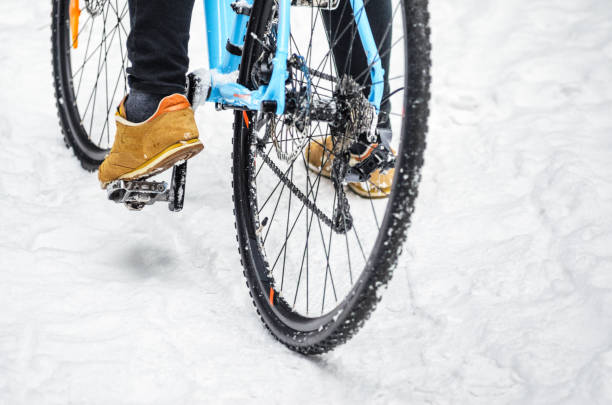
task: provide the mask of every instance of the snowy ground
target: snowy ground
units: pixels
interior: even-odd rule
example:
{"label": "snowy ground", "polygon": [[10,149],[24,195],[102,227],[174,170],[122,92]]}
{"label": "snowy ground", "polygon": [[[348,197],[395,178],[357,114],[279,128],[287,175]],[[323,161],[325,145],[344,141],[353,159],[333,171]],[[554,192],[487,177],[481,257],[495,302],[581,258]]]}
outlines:
{"label": "snowy ground", "polygon": [[[248,401],[263,403],[605,404],[612,403],[612,54],[612,4],[607,0],[431,1],[435,61],[433,111],[424,179],[407,251],[379,309],[358,336],[346,346],[318,359],[304,359],[275,344],[258,322],[244,286],[233,233],[229,179],[230,115],[202,111],[198,117],[208,150],[191,165],[187,209],[177,217],[159,206],[136,215],[105,201],[93,174],[85,173],[61,141],[52,99],[49,42],[49,2],[31,5],[15,0],[0,2],[0,297],[0,404],[153,404]],[[201,47],[202,26],[196,26],[192,48]]]}

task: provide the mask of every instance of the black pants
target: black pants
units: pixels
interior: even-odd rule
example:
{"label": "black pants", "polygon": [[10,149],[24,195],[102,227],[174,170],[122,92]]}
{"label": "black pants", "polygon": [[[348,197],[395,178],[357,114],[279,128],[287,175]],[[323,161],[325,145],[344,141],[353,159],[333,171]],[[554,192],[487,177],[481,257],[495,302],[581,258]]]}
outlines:
{"label": "black pants", "polygon": [[[349,0],[341,0],[337,10],[322,12],[322,17],[329,41],[332,47],[336,67],[338,72],[347,74],[359,81],[362,85],[366,86],[365,94],[366,98],[369,94],[367,87],[371,82],[370,71],[365,52],[360,40],[355,22],[360,16],[354,17]],[[391,0],[364,0],[366,12],[385,72],[383,97],[389,94],[389,87],[388,78],[390,67],[392,41],[391,26],[393,15]],[[386,101],[381,106],[381,112],[388,113],[392,110],[390,102]],[[388,126],[388,114],[380,114],[379,125]]]}
{"label": "black pants", "polygon": [[[162,94],[183,93],[185,88],[185,78],[189,65],[188,50],[189,32],[194,0],[129,0],[129,8],[131,20],[131,32],[128,38],[127,48],[132,67],[128,69],[130,88],[151,93]],[[330,43],[335,45],[333,49],[334,58],[339,72],[343,72],[358,78],[366,85],[370,82],[367,60],[356,30],[353,13],[348,0],[342,0],[337,10],[323,12],[322,16]],[[379,51],[384,69],[388,74],[390,61],[391,35],[389,27],[392,17],[391,0],[366,0],[366,10]],[[388,85],[385,79],[385,93],[388,93]],[[384,105],[382,110],[389,110]]]}
{"label": "black pants", "polygon": [[132,66],[128,70],[129,88],[151,93],[167,95],[174,93],[183,93],[185,89],[186,76],[189,64],[188,47],[191,17],[193,8],[194,0],[128,0],[131,23],[131,31],[127,41],[128,57]]}

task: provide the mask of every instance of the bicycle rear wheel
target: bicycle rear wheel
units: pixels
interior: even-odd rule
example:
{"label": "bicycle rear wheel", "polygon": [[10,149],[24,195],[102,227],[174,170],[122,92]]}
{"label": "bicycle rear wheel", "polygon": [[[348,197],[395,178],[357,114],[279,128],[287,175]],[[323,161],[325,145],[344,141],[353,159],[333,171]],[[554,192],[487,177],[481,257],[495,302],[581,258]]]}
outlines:
{"label": "bicycle rear wheel", "polygon": [[[338,115],[327,119],[313,113],[315,105],[330,105],[335,102],[346,74],[330,50],[337,38],[348,34],[353,42],[359,40],[355,27],[337,27],[332,39],[323,20],[331,15],[313,6],[292,8],[291,56],[302,64],[291,72],[287,85],[288,94],[294,95],[293,110],[280,116],[250,112],[237,112],[235,116],[233,147],[233,183],[236,225],[244,273],[256,308],[262,320],[274,337],[291,349],[304,354],[324,353],[345,342],[356,333],[375,308],[382,290],[390,280],[405,239],[418,190],[427,130],[430,72],[429,14],[427,0],[389,0],[392,4],[392,17],[385,30],[393,39],[390,47],[378,50],[381,56],[391,53],[391,62],[385,99],[392,107],[385,110],[393,136],[392,146],[397,152],[392,190],[388,198],[375,200],[351,194],[348,188],[311,171],[304,152],[309,142],[332,136],[330,120],[338,120]],[[252,89],[264,82],[269,49],[274,46],[277,2],[265,0],[255,0],[244,50],[239,79],[240,83]],[[337,13],[351,13],[348,1],[341,1]],[[341,209],[344,213],[344,227],[336,218]],[[364,94],[370,93],[368,83],[363,89]]]}
{"label": "bicycle rear wheel", "polygon": [[128,4],[127,0],[82,0],[77,33],[72,33],[70,27],[70,0],[52,0],[52,49],[54,88],[59,119],[66,145],[72,148],[84,169],[92,171],[96,170],[107,154],[114,140],[114,110],[127,91],[127,50],[124,45],[130,29]]}

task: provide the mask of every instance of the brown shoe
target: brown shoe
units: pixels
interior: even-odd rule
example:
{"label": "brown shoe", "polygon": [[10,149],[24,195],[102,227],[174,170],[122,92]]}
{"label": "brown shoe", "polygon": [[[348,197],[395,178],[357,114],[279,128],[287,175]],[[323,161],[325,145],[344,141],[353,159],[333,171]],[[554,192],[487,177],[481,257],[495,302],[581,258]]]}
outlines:
{"label": "brown shoe", "polygon": [[117,180],[128,180],[143,179],[170,168],[180,161],[189,159],[203,150],[204,146],[200,141],[197,127],[194,118],[194,113],[188,101],[183,95],[175,94],[166,97],[160,101],[157,111],[147,120],[141,123],[134,123],[127,120],[123,101],[119,107],[116,116],[117,131],[113,146],[108,156],[99,168],[98,177],[103,189],[111,182]]}
{"label": "brown shoe", "polygon": [[330,178],[331,174],[333,158],[333,146],[332,137],[328,136],[324,140],[320,139],[314,140],[307,146],[304,153],[309,169],[316,173],[320,173],[325,177]]}
{"label": "brown shoe", "polygon": [[[367,182],[353,182],[348,184],[349,189],[362,197],[372,199],[386,198],[390,196],[395,169],[390,169],[383,173],[379,170],[374,171]],[[326,177],[331,177],[332,164],[334,156],[332,152],[333,148],[332,138],[329,135],[324,142],[321,140],[314,140],[307,146],[304,153],[309,169]],[[366,159],[377,145],[373,145],[360,156],[351,155],[351,163],[356,163]]]}

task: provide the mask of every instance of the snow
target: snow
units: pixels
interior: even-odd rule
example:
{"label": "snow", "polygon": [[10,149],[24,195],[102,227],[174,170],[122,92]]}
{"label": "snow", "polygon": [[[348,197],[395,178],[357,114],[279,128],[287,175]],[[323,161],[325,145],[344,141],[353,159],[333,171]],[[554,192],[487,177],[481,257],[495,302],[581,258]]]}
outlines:
{"label": "snow", "polygon": [[[140,404],[234,402],[275,403],[612,404],[612,95],[612,6],[605,0],[432,1],[432,21],[435,62],[431,130],[421,191],[408,242],[394,278],[377,311],[353,341],[328,355],[310,360],[292,353],[275,342],[259,324],[244,284],[233,231],[230,178],[231,113],[216,113],[209,105],[197,113],[207,150],[189,166],[185,212],[176,215],[157,205],[137,214],[106,202],[94,175],[81,170],[71,152],[63,147],[56,119],[50,74],[49,29],[50,3],[27,7],[15,0],[0,3],[0,347],[0,404]],[[203,66],[203,24],[193,24],[193,66]]]}
{"label": "snow", "polygon": [[199,79],[199,85],[196,87],[194,97],[192,101],[192,106],[195,111],[200,107],[205,104],[211,87],[214,81],[215,85],[220,85],[230,83],[234,83],[238,80],[239,71],[236,71],[224,74],[215,69],[211,70],[204,68],[193,70],[193,74]]}

